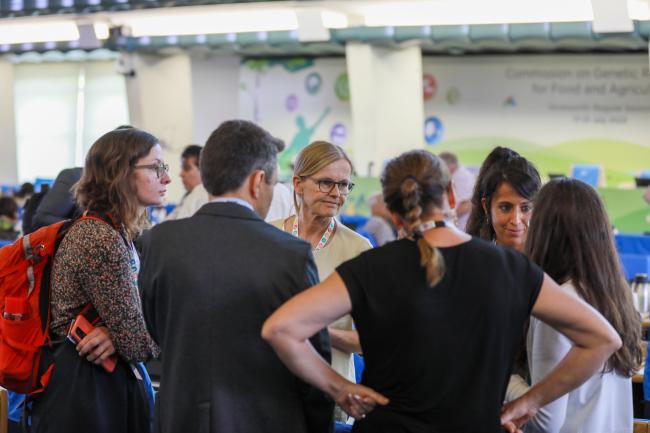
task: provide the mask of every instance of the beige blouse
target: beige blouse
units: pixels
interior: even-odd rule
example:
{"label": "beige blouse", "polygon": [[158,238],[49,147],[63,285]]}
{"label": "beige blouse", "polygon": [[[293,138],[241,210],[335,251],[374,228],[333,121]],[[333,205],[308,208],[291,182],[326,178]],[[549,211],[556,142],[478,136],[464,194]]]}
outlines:
{"label": "beige blouse", "polygon": [[[320,282],[325,279],[342,263],[357,256],[361,253],[371,248],[371,245],[367,239],[337,221],[336,228],[334,234],[324,248],[314,253],[315,260],[319,276]],[[355,373],[353,359],[353,355],[332,348],[332,368],[350,381],[355,382]],[[350,315],[346,315],[333,323],[330,326],[336,329],[347,330],[353,330],[353,322]],[[283,230],[284,220],[276,220],[269,223]],[[290,217],[292,223],[294,217]]]}

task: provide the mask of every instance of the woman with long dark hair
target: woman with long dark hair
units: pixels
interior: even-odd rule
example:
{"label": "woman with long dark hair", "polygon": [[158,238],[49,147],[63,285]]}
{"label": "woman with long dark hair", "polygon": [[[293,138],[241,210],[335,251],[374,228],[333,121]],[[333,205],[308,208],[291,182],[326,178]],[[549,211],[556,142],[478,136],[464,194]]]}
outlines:
{"label": "woman with long dark hair", "polygon": [[[561,284],[562,290],[587,302],[608,320],[622,340],[622,346],[608,358],[601,370],[582,385],[564,396],[542,408],[527,426],[526,432],[599,432],[618,433],[631,432],[633,415],[631,381],[642,360],[640,317],[633,305],[630,289],[626,282],[620,266],[606,210],[596,191],[590,186],[578,180],[565,178],[547,183],[539,192],[525,250],[529,257],[550,276]],[[555,368],[572,347],[571,342],[552,328],[536,319],[531,319],[527,345],[532,382],[533,386]]]}
{"label": "woman with long dark hair", "polygon": [[[263,326],[262,334],[272,345],[285,364],[297,375],[327,393],[348,413],[358,419],[352,431],[377,433],[414,432],[496,432],[502,425],[513,432],[542,406],[577,386],[594,373],[620,344],[619,337],[607,322],[584,302],[565,293],[529,259],[512,249],[494,247],[491,243],[469,236],[445,221],[445,204],[455,201],[449,173],[441,159],[425,151],[410,151],[388,162],[382,177],[384,198],[396,224],[407,233],[407,237],[361,254],[337,267],[336,271],[320,284],[297,295],[273,313]],[[557,328],[573,341],[575,349],[568,353],[564,362],[524,396],[502,408],[503,399],[521,330],[530,313]],[[338,318],[351,313],[356,323],[366,363],[361,385],[356,385],[336,373],[311,347],[308,338]]]}
{"label": "woman with long dark hair", "polygon": [[521,251],[525,242],[535,197],[541,186],[541,180],[538,172],[533,164],[513,150],[503,147],[496,147],[484,160],[476,180],[474,192],[472,199],[472,208],[466,228],[466,233],[494,242],[499,245],[508,246]]}
{"label": "woman with long dark hair", "polygon": [[[133,128],[124,128],[107,132],[93,144],[87,155],[82,177],[75,187],[77,203],[92,218],[79,220],[68,230],[55,255],[52,270],[50,334],[61,342],[54,350],[54,367],[50,382],[44,392],[34,399],[31,431],[36,433],[75,432],[116,433],[150,432],[150,408],[144,384],[134,362],[145,361],[159,353],[159,349],[148,333],[145,325],[137,283],[139,260],[132,242],[147,223],[146,206],[161,204],[170,180],[158,140],[146,132]],[[88,308],[101,318],[97,326],[75,345],[65,340],[71,321]],[[102,363],[117,354],[117,364],[112,373],[103,368]]]}

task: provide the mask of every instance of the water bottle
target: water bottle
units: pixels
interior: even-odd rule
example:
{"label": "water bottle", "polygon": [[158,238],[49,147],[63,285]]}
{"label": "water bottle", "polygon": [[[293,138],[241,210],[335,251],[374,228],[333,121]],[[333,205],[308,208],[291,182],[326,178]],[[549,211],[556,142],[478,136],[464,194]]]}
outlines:
{"label": "water bottle", "polygon": [[3,315],[4,320],[19,321],[26,320],[27,318],[28,303],[26,298],[20,297],[5,297],[5,309]]}
{"label": "water bottle", "polygon": [[647,316],[650,311],[650,284],[647,279],[647,274],[643,273],[640,273],[635,275],[632,285],[633,297],[635,306],[637,310],[643,317]]}

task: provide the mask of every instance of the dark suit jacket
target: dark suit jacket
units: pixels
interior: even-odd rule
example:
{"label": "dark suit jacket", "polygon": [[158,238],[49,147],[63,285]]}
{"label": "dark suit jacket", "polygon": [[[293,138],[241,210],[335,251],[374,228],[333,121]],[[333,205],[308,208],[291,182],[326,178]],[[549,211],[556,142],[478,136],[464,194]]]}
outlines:
{"label": "dark suit jacket", "polygon": [[[308,244],[266,223],[252,211],[236,203],[208,203],[190,218],[166,222],[156,226],[144,240],[140,279],[145,317],[151,334],[162,349],[162,377],[156,405],[156,432],[281,433],[323,433],[332,430],[333,402],[322,393],[300,381],[284,366],[268,344],[260,336],[262,324],[271,313],[296,293],[317,283],[317,270]],[[330,355],[329,336],[324,330],[311,339],[315,347],[329,362]]]}

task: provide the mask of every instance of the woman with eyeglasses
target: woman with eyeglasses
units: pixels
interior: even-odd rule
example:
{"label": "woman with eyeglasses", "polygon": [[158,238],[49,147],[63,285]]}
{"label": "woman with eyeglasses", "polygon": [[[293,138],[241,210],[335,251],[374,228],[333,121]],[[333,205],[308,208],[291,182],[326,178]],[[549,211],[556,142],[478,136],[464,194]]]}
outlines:
{"label": "woman with eyeglasses", "polygon": [[[159,349],[148,333],[143,317],[137,283],[139,259],[132,242],[147,224],[146,206],[161,205],[170,180],[159,141],[149,133],[133,128],[123,128],[108,132],[97,140],[89,150],[81,179],[74,188],[78,204],[89,219],[78,220],[70,227],[56,252],[52,269],[50,334],[57,343],[53,349],[54,367],[49,384],[43,393],[34,399],[31,432],[89,432],[112,433],[150,432],[151,407],[137,363],[158,355]],[[86,318],[96,314],[100,319],[92,330],[76,344],[66,339],[69,326],[83,310]],[[116,365],[112,373],[105,368],[107,360],[116,355]]]}
{"label": "woman with eyeglasses", "polygon": [[[293,185],[296,214],[284,220],[273,221],[272,224],[310,243],[318,270],[320,280],[324,280],[342,263],[372,247],[365,238],[338,222],[336,218],[355,184],[351,182],[353,164],[341,147],[324,141],[315,141],[303,149],[297,156],[294,167]],[[361,351],[358,335],[354,330],[351,316],[347,315],[332,323],[329,327],[332,349],[332,368],[350,381],[355,382],[355,374],[352,353]],[[337,421],[347,421],[348,417],[337,407],[336,416]]]}

